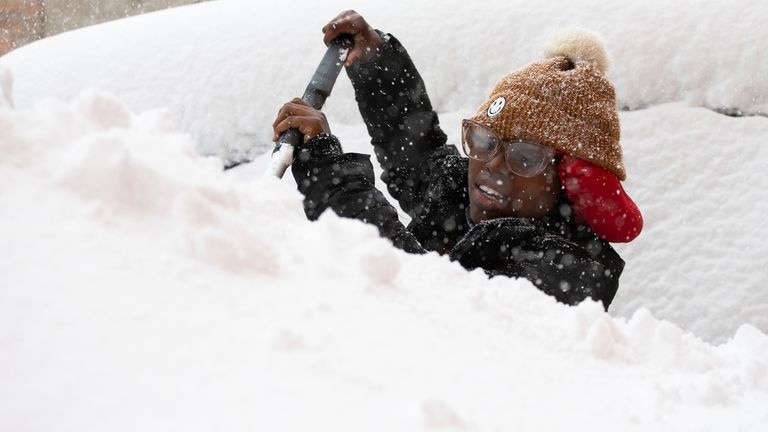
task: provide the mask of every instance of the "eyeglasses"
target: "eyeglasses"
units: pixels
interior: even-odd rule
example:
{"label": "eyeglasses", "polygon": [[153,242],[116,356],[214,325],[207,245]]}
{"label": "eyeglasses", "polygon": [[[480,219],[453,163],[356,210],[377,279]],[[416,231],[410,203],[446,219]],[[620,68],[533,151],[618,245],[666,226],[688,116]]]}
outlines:
{"label": "eyeglasses", "polygon": [[504,148],[504,155],[507,167],[512,172],[523,177],[531,177],[541,173],[554,160],[555,154],[554,149],[535,143],[521,140],[509,141],[502,141],[494,131],[474,121],[466,119],[462,123],[462,142],[464,152],[469,158],[480,161],[487,161],[493,158],[500,149]]}

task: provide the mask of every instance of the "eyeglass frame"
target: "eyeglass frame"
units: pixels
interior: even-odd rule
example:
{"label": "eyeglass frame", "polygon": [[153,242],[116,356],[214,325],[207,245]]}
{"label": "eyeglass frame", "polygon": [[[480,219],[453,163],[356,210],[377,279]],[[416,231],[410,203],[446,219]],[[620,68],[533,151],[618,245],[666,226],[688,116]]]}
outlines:
{"label": "eyeglass frame", "polygon": [[[501,148],[505,148],[504,155],[505,164],[510,171],[522,177],[533,177],[543,172],[549,165],[554,163],[557,155],[555,151],[549,147],[532,141],[524,140],[518,140],[506,141],[501,139],[493,130],[478,122],[470,119],[462,119],[462,131],[461,135],[462,147],[463,152],[468,158],[482,162],[487,162],[495,157]],[[510,165],[508,155],[506,149],[517,143],[522,143],[528,145],[532,145],[540,148],[546,152],[545,158],[535,173],[531,174],[521,173]],[[473,125],[481,128],[497,140],[498,143],[487,158],[473,157],[470,153],[465,137],[467,128],[467,125]]]}

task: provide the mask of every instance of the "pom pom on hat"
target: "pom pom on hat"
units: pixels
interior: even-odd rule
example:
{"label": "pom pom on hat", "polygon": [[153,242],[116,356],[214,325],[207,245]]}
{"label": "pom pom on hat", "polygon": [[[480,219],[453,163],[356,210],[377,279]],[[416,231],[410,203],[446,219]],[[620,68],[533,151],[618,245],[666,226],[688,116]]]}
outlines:
{"label": "pom pom on hat", "polygon": [[607,72],[608,64],[608,59],[601,36],[597,33],[583,28],[574,27],[572,28],[564,29],[552,35],[545,47],[545,55],[548,57],[564,56],[574,63],[581,62],[587,62],[598,68],[603,73]]}

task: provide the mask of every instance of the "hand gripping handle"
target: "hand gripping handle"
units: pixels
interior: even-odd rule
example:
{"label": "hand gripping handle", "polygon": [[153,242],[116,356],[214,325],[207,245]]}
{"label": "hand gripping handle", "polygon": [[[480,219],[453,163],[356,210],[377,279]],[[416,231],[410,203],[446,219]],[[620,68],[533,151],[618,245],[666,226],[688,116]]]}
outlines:
{"label": "hand gripping handle", "polygon": [[[331,42],[314,74],[303,94],[302,99],[316,109],[320,110],[329,96],[349,51],[354,43],[351,35],[345,34],[338,37]],[[266,175],[274,175],[281,179],[292,162],[294,148],[302,142],[303,136],[297,128],[290,128],[281,135],[272,153],[271,162]]]}

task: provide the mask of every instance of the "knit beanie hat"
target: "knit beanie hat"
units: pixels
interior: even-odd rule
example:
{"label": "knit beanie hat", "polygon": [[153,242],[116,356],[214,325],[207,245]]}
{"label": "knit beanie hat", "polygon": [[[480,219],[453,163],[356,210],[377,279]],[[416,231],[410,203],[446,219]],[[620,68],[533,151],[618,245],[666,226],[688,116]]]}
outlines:
{"label": "knit beanie hat", "polygon": [[490,128],[503,140],[520,139],[529,140],[577,157],[604,168],[623,180],[626,176],[620,144],[620,131],[614,86],[605,78],[608,63],[606,53],[599,35],[584,29],[573,28],[555,34],[547,45],[546,53],[547,59],[529,65],[502,78],[494,88],[489,98],[471,119]]}

